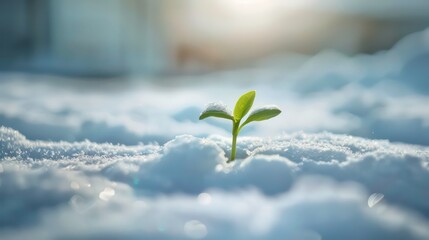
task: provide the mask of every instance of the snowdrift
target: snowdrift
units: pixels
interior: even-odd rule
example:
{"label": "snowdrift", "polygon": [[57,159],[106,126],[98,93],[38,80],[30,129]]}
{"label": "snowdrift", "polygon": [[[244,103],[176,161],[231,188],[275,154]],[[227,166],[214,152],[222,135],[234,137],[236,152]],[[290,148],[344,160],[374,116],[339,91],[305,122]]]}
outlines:
{"label": "snowdrift", "polygon": [[[123,79],[96,81],[29,74],[9,73],[0,75],[0,239],[222,239],[355,240],[370,239],[429,240],[429,81],[429,29],[406,37],[390,50],[376,54],[350,57],[331,52],[324,52],[310,58],[277,59],[260,63],[256,68],[194,76],[184,76],[160,83],[149,79]],[[226,164],[230,149],[230,123],[210,119],[198,122],[198,116],[207,102],[222,101],[231,107],[242,93],[256,88],[258,104],[277,104],[282,110],[282,115],[266,122],[246,126],[238,140],[237,159],[233,164]]]}
{"label": "snowdrift", "polygon": [[[0,239],[285,239],[429,239],[429,192],[429,148],[327,133],[313,134],[298,133],[271,138],[239,138],[238,159],[234,164],[225,164],[229,149],[229,139],[218,136],[200,138],[188,135],[179,136],[163,145],[153,144],[131,146],[93,143],[89,141],[72,143],[68,142],[30,141],[13,129],[2,127],[0,131],[0,204]],[[372,193],[384,194],[380,202],[368,202]]]}

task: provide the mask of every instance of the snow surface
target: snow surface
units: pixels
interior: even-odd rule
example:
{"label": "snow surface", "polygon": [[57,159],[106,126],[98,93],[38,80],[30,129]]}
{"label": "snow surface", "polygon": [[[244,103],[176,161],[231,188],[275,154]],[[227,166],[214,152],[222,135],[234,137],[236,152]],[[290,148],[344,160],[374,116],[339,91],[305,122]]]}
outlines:
{"label": "snow surface", "polygon": [[[0,239],[293,239],[306,240],[335,239],[429,239],[429,81],[429,30],[407,36],[391,50],[373,55],[350,57],[331,52],[325,52],[311,58],[301,57],[292,59],[274,59],[263,62],[255,69],[208,74],[204,76],[178,77],[174,83],[137,79],[102,81],[90,81],[49,76],[7,73],[0,76],[0,126]],[[237,162],[226,164],[230,149],[231,122],[217,119],[197,120],[205,103],[222,100],[232,107],[242,92],[257,89],[255,105],[277,104],[283,113],[277,117],[257,124],[249,124],[238,139]]]}
{"label": "snow surface", "polygon": [[[225,164],[229,149],[229,139],[218,136],[199,138],[188,135],[179,136],[163,145],[144,145],[130,146],[81,142],[60,142],[30,141],[18,132],[3,126],[0,130],[0,156],[2,160],[0,178],[0,235],[1,239],[175,239],[403,239],[429,239],[429,148],[326,133],[282,135],[274,139],[260,138],[239,138],[238,152],[239,160],[232,164]],[[383,194],[384,198],[369,208],[368,200],[373,193]]]}

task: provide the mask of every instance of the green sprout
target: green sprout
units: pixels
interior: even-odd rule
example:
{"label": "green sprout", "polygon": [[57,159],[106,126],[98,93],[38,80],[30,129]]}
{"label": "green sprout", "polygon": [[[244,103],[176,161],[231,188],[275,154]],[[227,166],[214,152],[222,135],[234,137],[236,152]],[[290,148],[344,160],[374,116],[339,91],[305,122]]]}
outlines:
{"label": "green sprout", "polygon": [[267,120],[276,116],[280,114],[281,110],[277,106],[271,105],[262,107],[255,110],[251,112],[247,119],[240,125],[242,118],[248,113],[252,106],[256,95],[256,91],[251,91],[244,94],[240,97],[236,103],[233,113],[233,115],[227,106],[221,103],[212,103],[208,104],[205,110],[200,114],[199,121],[208,117],[214,117],[228,119],[232,121],[232,145],[231,156],[228,162],[231,162],[235,160],[236,152],[236,147],[237,137],[241,129],[250,122]]}

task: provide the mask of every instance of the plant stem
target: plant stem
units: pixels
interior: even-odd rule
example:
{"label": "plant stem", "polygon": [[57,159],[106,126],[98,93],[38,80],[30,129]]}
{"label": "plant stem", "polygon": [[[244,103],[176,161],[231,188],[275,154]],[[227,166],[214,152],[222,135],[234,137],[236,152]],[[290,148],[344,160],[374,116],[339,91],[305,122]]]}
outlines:
{"label": "plant stem", "polygon": [[240,122],[239,121],[237,122],[234,121],[233,125],[232,136],[232,143],[231,156],[229,161],[227,162],[231,162],[235,160],[236,152],[236,142],[238,134],[239,126]]}

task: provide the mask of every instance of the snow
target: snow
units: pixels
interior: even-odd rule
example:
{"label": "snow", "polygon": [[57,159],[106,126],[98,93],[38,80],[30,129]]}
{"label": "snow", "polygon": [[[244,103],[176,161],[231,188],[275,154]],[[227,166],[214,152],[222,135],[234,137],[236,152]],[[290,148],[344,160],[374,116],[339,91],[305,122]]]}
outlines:
{"label": "snow", "polygon": [[429,100],[429,88],[425,77],[429,75],[427,65],[429,61],[428,30],[406,37],[390,50],[372,55],[361,55],[349,57],[333,52],[323,52],[298,64],[272,64],[268,61],[254,68],[195,76],[184,76],[171,79],[173,86],[160,87],[153,81],[139,81],[144,79],[124,79],[107,81],[102,83],[50,76],[3,73],[0,77],[0,124],[20,131],[31,140],[74,141],[90,140],[94,142],[132,145],[155,142],[164,143],[178,135],[187,134],[202,137],[212,134],[229,135],[232,125],[222,119],[197,120],[206,103],[221,101],[232,107],[243,93],[251,89],[256,89],[255,106],[275,104],[284,112],[280,116],[248,127],[241,134],[249,136],[274,136],[279,133],[302,131],[315,133],[323,131],[359,136],[372,139],[388,139],[392,141],[423,145],[429,145],[429,109],[426,105]]}
{"label": "snow", "polygon": [[[215,135],[203,139],[184,134],[164,144],[128,146],[85,142],[53,142],[28,140],[18,132],[4,127],[0,131],[0,157],[3,171],[0,175],[0,200],[3,206],[0,218],[0,236],[4,239],[104,238],[108,236],[116,238],[187,239],[276,239],[282,237],[318,239],[364,239],[427,239],[429,235],[428,227],[429,207],[427,190],[429,186],[429,148],[327,133],[311,134],[298,133],[279,136],[273,139],[251,137],[240,138],[238,147],[239,159],[233,164],[225,164],[229,149],[229,139]],[[384,194],[383,202],[378,194],[374,197],[373,193]]]}
{"label": "snow", "polygon": [[227,105],[221,102],[214,102],[206,105],[205,110],[204,109],[203,113],[211,111],[222,112],[223,112],[227,113],[232,116],[232,111],[229,109],[228,109]]}
{"label": "snow", "polygon": [[267,105],[262,107],[258,107],[249,114],[250,115],[251,115],[267,110],[278,110],[279,108],[278,106],[274,105],[270,104],[272,105]]}
{"label": "snow", "polygon": [[[406,37],[391,50],[377,54],[348,57],[332,52],[325,52],[307,59],[299,67],[277,66],[262,63],[255,70],[241,70],[197,76],[182,76],[173,86],[161,87],[150,81],[141,83],[140,79],[116,80],[97,82],[49,76],[7,73],[0,76],[0,213],[0,239],[307,239],[429,239],[429,107],[429,86],[424,78],[428,76],[429,30]],[[226,164],[230,151],[231,122],[215,119],[197,120],[204,103],[223,100],[231,107],[240,95],[250,89],[257,89],[255,105],[277,104],[283,113],[277,117],[248,127],[243,130],[238,140],[237,160],[231,164]]]}

